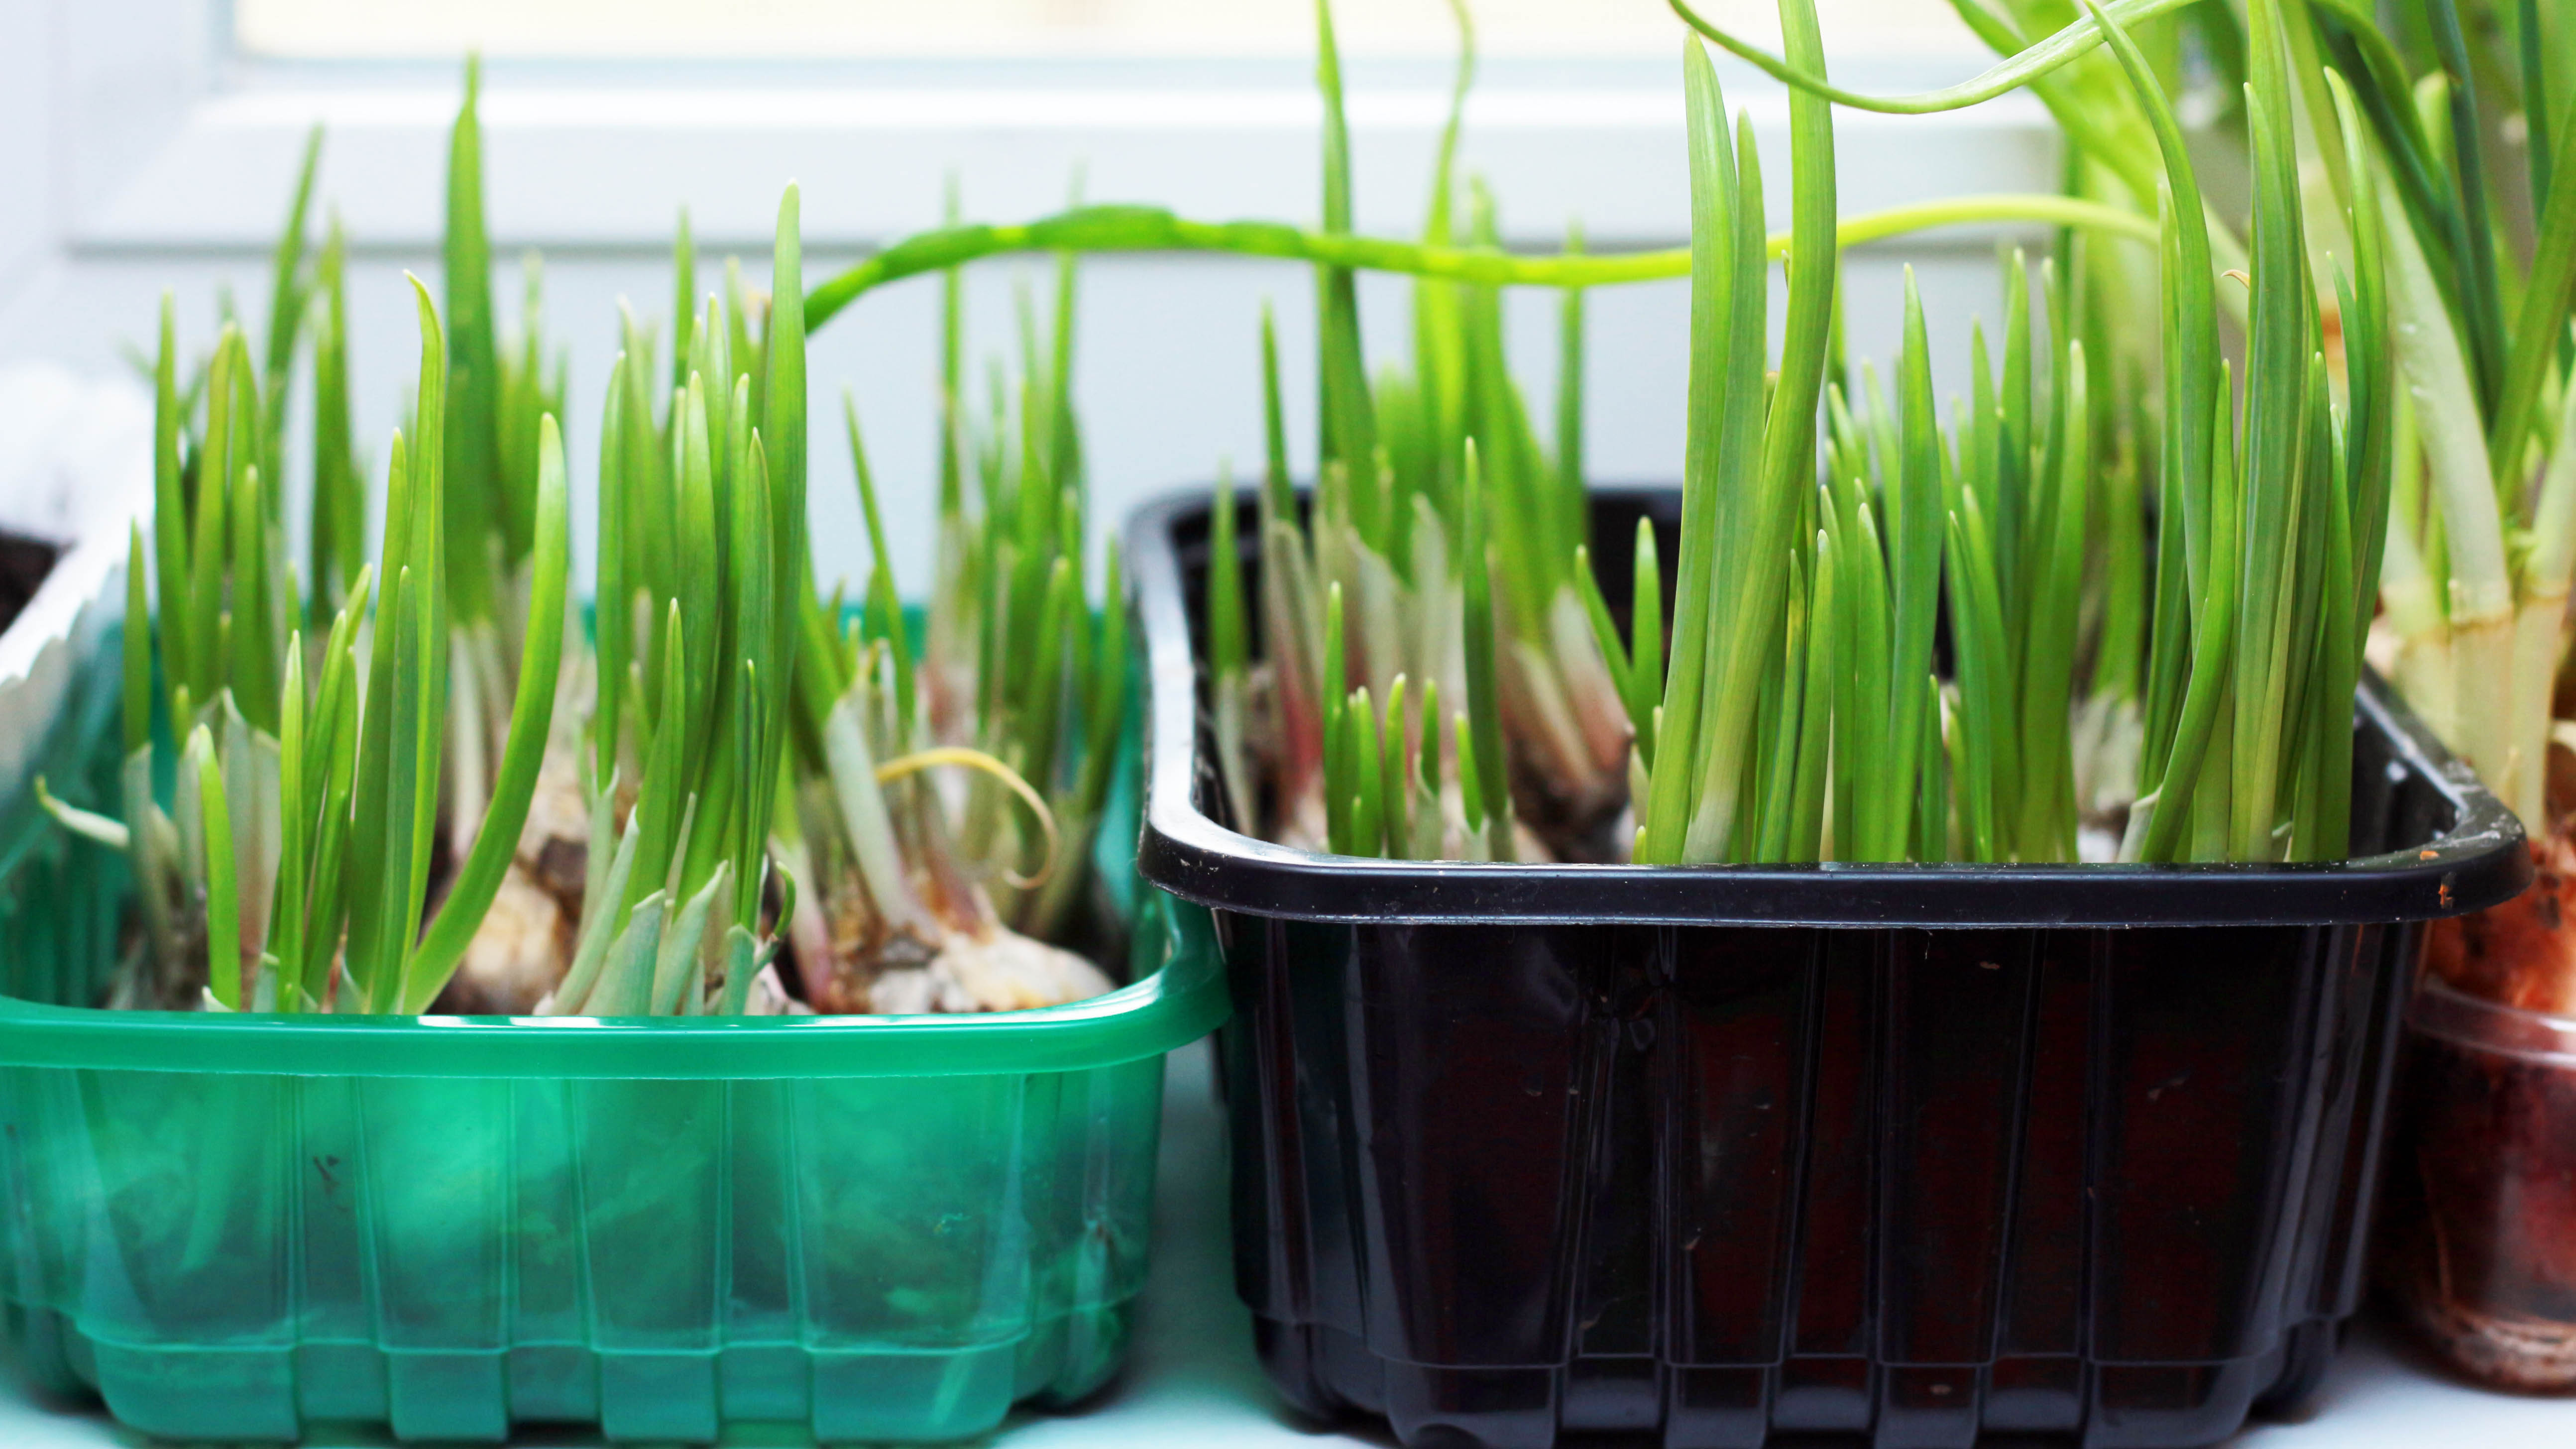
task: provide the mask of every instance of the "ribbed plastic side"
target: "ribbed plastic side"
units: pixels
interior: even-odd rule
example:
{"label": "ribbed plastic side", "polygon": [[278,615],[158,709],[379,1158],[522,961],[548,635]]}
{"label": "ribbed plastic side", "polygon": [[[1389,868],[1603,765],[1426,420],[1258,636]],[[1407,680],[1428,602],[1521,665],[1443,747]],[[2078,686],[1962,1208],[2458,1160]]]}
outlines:
{"label": "ribbed plastic side", "polygon": [[370,1420],[409,1440],[501,1440],[517,1422],[595,1421],[612,1440],[708,1441],[736,1421],[797,1421],[823,1441],[952,1440],[989,1432],[1018,1400],[1069,1403],[1099,1387],[1120,1363],[1144,1269],[1163,1070],[1157,1057],[1081,1071],[905,1080],[701,1081],[283,1077],[23,1067],[0,1070],[0,1286],[24,1360],[50,1388],[95,1389],[118,1420],[145,1433],[196,1440],[294,1440],[311,1421]]}
{"label": "ribbed plastic side", "polygon": [[2396,985],[2420,927],[2116,933],[1353,928],[1235,917],[1223,924],[1246,1010],[1225,1040],[1236,1124],[1237,1270],[1273,1380],[1301,1409],[1385,1413],[1406,1443],[1551,1444],[1562,1431],[1657,1431],[1667,1446],[1761,1445],[1773,1433],[1868,1433],[1885,1446],[1967,1445],[1981,1432],[2077,1433],[2090,1445],[2187,1446],[2225,1439],[2257,1402],[2303,1395],[2353,1308]]}
{"label": "ribbed plastic side", "polygon": [[[2423,926],[2137,930],[1862,931],[1744,927],[1333,925],[1219,913],[1239,1014],[1224,1040],[1234,1132],[1238,1280],[1274,1384],[1311,1414],[1384,1413],[1405,1443],[1546,1446],[1575,1431],[1653,1432],[1668,1449],[1763,1445],[1776,1434],[1863,1433],[1887,1449],[1969,1446],[1982,1432],[2074,1435],[2090,1446],[2196,1446],[2226,1439],[2257,1405],[2293,1402],[2313,1388],[2357,1295],[2396,1022]],[[2425,805],[2402,787],[2366,800],[2395,839]]]}

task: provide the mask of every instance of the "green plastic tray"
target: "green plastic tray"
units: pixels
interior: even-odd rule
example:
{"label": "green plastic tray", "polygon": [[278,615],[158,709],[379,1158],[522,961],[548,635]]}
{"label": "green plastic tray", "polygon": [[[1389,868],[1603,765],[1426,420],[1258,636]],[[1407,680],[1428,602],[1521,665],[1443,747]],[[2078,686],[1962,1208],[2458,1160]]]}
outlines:
{"label": "green plastic tray", "polygon": [[[521,1422],[596,1423],[610,1439],[703,1442],[737,1422],[796,1422],[824,1441],[947,1441],[986,1433],[1018,1402],[1072,1403],[1117,1369],[1145,1268],[1165,1052],[1209,1032],[1227,1013],[1226,989],[1203,913],[1133,886],[1133,781],[1102,856],[1133,913],[1134,985],[1064,1008],[979,1017],[617,1021],[280,1017],[211,1021],[201,1015],[83,1009],[114,960],[128,885],[122,859],[50,828],[11,781],[0,794],[0,1238],[0,1294],[22,1363],[50,1390],[98,1394],[119,1421],[152,1435],[201,1440],[292,1440],[319,1421],[377,1422],[403,1440],[499,1440]],[[62,791],[107,800],[115,772],[113,637],[44,757]]]}

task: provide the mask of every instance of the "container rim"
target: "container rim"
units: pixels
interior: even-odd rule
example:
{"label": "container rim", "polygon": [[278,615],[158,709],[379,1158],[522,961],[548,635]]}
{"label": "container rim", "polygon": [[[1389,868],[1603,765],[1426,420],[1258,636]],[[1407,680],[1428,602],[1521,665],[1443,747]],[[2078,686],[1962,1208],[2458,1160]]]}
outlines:
{"label": "container rim", "polygon": [[[2518,895],[2533,877],[2519,820],[2372,677],[2356,695],[2357,715],[2392,741],[2393,769],[2422,774],[2455,809],[2453,826],[2421,847],[2335,862],[2290,864],[1928,865],[1645,866],[1398,861],[1311,853],[1244,836],[1206,816],[1196,801],[1198,688],[1174,529],[1209,506],[1214,490],[1196,486],[1150,500],[1131,515],[1124,542],[1147,651],[1146,767],[1139,872],[1148,883],[1202,905],[1275,917],[1341,923],[1722,924],[1871,928],[2052,928],[2299,926],[2423,920],[2480,910]],[[1672,498],[1678,489],[1595,489],[1594,498]]]}
{"label": "container rim", "polygon": [[[1131,923],[1137,979],[1111,993],[1058,1007],[967,1015],[858,1015],[731,1018],[241,1015],[219,1023],[195,1012],[133,1011],[46,1004],[0,993],[0,1067],[80,1068],[321,1077],[736,1080],[1014,1075],[1105,1067],[1164,1054],[1220,1027],[1232,1009],[1212,928],[1204,912],[1181,908],[1156,891],[1138,890]],[[93,647],[57,733],[84,735],[113,727],[117,675],[112,647]],[[32,806],[0,802],[0,876],[13,869],[38,838],[28,832]],[[64,838],[51,849],[98,850],[96,845]]]}
{"label": "container rim", "polygon": [[2576,1017],[2508,1006],[2465,993],[2428,974],[2421,979],[2406,1012],[2407,1030],[2477,1054],[2506,1056],[2534,1064],[2576,1071]]}
{"label": "container rim", "polygon": [[0,1065],[299,1076],[438,1078],[788,1079],[1012,1075],[1105,1067],[1166,1053],[1222,1025],[1231,1007],[1207,918],[1141,892],[1135,929],[1158,936],[1161,959],[1151,973],[1109,994],[1059,1007],[973,1015],[667,1018],[249,1015],[214,1024],[198,1013],[55,1006],[0,995]]}

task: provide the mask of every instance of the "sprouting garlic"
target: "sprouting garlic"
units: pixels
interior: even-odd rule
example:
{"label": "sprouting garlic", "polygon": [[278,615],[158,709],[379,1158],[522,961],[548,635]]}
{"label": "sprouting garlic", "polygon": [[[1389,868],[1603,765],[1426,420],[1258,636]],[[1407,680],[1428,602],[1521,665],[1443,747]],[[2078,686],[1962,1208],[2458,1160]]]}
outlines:
{"label": "sprouting garlic", "polygon": [[1053,1006],[1088,999],[1116,989],[1102,970],[1083,957],[998,926],[987,934],[956,933],[927,965],[879,972],[870,988],[871,1009],[883,1013],[1014,1011]]}

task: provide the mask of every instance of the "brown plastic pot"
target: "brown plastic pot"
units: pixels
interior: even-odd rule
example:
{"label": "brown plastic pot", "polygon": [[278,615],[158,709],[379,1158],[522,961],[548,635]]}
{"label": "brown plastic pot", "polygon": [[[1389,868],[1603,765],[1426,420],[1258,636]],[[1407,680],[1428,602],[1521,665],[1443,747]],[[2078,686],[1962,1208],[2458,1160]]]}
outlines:
{"label": "brown plastic pot", "polygon": [[2576,1019],[2496,1005],[2427,979],[2413,998],[2405,1023],[2402,1105],[2390,1174],[2390,1280],[2407,1315],[2438,1353],[2464,1373],[2499,1387],[2539,1391],[2576,1391]]}

